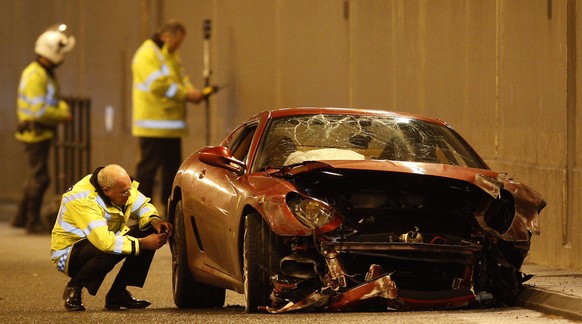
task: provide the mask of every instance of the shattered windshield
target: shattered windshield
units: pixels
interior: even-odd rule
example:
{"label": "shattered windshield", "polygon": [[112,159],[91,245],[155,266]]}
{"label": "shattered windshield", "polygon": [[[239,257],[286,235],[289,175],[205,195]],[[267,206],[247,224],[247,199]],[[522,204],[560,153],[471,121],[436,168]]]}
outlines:
{"label": "shattered windshield", "polygon": [[272,120],[266,132],[257,155],[255,169],[277,168],[306,161],[341,160],[362,160],[369,159],[436,163],[481,168],[485,168],[482,162],[455,132],[444,126],[428,122],[404,118],[350,115],[319,114],[321,115],[287,116]]}

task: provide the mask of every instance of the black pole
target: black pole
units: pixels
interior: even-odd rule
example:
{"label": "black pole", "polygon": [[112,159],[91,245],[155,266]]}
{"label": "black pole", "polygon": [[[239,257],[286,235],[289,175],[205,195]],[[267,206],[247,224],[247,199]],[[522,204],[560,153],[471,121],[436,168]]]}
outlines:
{"label": "black pole", "polygon": [[[210,68],[209,45],[210,40],[211,36],[211,21],[208,19],[203,21],[204,47],[204,63],[203,78],[204,76],[205,87],[210,86],[210,78],[211,72]],[[209,96],[208,95],[205,99],[206,126],[206,145],[210,145],[211,129],[211,116]]]}

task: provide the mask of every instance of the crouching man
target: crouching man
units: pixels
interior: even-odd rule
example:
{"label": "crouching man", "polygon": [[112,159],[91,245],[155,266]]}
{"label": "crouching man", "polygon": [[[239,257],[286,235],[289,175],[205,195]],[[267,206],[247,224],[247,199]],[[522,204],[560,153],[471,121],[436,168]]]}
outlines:
{"label": "crouching man", "polygon": [[95,170],[93,174],[88,175],[78,182],[67,192],[63,194],[59,213],[52,231],[51,248],[51,258],[57,269],[71,278],[64,291],[65,308],[70,311],[80,311],[85,310],[82,300],[82,287],[86,288],[90,295],[95,295],[108,272],[121,260],[125,260],[106,297],[105,309],[117,309],[121,308],[136,309],[144,308],[150,305],[149,301],[136,299],[127,291],[126,286],[143,287],[154,253],[167,242],[167,238],[172,235],[173,227],[171,223],[160,219],[157,211],[148,198],[138,191],[138,183],[132,180],[124,169],[118,165],[112,164]]}

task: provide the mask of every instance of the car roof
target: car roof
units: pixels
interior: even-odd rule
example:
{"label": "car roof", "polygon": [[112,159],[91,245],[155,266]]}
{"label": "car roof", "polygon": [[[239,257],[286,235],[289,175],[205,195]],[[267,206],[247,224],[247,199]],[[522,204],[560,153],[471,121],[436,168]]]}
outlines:
{"label": "car roof", "polygon": [[263,111],[254,116],[251,119],[258,117],[265,118],[275,118],[288,116],[301,115],[331,114],[344,115],[358,115],[397,118],[405,118],[419,120],[438,124],[449,127],[451,126],[447,123],[440,119],[423,116],[412,113],[390,111],[371,109],[344,108],[332,107],[290,107],[288,108],[282,108]]}

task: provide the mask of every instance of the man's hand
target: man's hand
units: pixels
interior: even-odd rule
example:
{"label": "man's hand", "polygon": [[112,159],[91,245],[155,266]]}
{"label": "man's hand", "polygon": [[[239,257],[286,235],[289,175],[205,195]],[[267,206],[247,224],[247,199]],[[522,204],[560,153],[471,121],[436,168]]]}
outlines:
{"label": "man's hand", "polygon": [[211,85],[213,86],[209,86],[205,87],[202,91],[202,95],[203,93],[204,97],[207,97],[219,91],[219,86],[215,85]]}
{"label": "man's hand", "polygon": [[161,234],[151,234],[143,238],[139,238],[140,247],[141,249],[152,250],[156,250],[162,247],[167,241],[167,234],[163,233]]}
{"label": "man's hand", "polygon": [[220,88],[216,85],[212,85],[204,88],[201,91],[194,88],[188,90],[186,94],[186,100],[190,102],[197,103],[201,102],[202,101],[211,95],[217,92]]}
{"label": "man's hand", "polygon": [[154,217],[150,223],[152,227],[156,230],[156,232],[160,234],[163,233],[167,234],[167,236],[172,236],[173,234],[173,225],[169,222]]}

